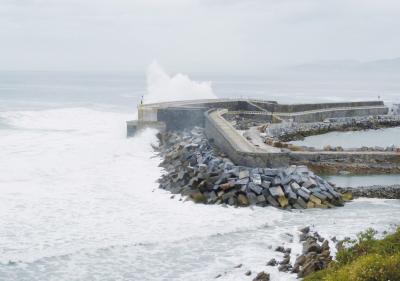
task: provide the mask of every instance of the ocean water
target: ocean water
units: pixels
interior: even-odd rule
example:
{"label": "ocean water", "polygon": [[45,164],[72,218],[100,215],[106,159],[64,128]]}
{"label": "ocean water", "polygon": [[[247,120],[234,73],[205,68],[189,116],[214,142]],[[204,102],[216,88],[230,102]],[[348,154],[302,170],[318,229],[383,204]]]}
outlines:
{"label": "ocean water", "polygon": [[324,134],[306,137],[304,140],[294,141],[291,142],[292,144],[300,146],[306,146],[315,147],[321,149],[325,146],[329,145],[332,146],[340,146],[344,148],[358,148],[362,146],[373,147],[377,146],[385,148],[393,145],[400,148],[400,127],[392,127],[394,128],[389,128],[374,130],[369,130],[350,132],[331,132]]}
{"label": "ocean water", "polygon": [[331,182],[334,182],[337,186],[344,187],[358,187],[378,185],[400,185],[400,174],[373,174],[371,175],[344,175],[324,176],[325,179]]}
{"label": "ocean water", "polygon": [[[248,270],[255,272],[265,270],[271,273],[273,280],[295,280],[297,276],[278,272],[276,268],[266,267],[265,263],[272,257],[283,258],[272,249],[281,244],[293,248],[292,261],[302,248],[297,241],[298,227],[309,225],[326,237],[353,237],[360,231],[372,226],[380,231],[391,230],[399,223],[400,204],[399,200],[358,199],[342,208],[326,210],[284,211],[273,208],[238,208],[201,205],[171,197],[168,192],[158,189],[156,182],[163,170],[157,166],[161,159],[154,154],[150,143],[156,143],[155,131],[148,130],[133,138],[126,139],[125,120],[135,119],[135,105],[146,91],[144,77],[136,77],[125,74],[6,73],[0,79],[0,280],[58,280],[214,280],[215,275],[222,274],[221,280],[252,280],[255,275],[248,277],[243,274]],[[237,89],[236,82],[215,83],[214,92],[222,96],[231,89]],[[243,264],[242,268],[233,268],[238,264]],[[254,82],[253,89],[260,85]],[[290,234],[296,238],[290,241]]]}

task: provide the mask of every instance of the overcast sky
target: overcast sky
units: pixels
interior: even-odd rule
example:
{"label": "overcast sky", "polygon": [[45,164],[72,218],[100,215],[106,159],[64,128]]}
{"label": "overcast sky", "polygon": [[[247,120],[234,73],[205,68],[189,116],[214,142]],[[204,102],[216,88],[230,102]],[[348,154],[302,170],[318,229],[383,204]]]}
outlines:
{"label": "overcast sky", "polygon": [[400,56],[400,1],[396,0],[244,0],[48,0],[0,0],[0,69],[7,70],[125,70],[143,72],[147,65],[155,59],[167,68],[174,71],[197,72],[243,73],[261,72],[269,67],[321,60],[370,60]]}

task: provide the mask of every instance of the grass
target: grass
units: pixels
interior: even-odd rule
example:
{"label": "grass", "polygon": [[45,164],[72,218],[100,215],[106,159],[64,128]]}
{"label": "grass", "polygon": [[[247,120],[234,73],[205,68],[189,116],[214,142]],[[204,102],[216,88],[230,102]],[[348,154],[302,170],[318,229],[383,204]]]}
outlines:
{"label": "grass", "polygon": [[400,280],[400,228],[398,228],[395,233],[388,235],[382,239],[376,239],[374,230],[370,229],[359,234],[356,240],[350,241],[353,246],[339,250],[336,256],[336,261],[332,262],[328,268],[310,275],[303,280],[308,281],[390,281],[396,281]]}

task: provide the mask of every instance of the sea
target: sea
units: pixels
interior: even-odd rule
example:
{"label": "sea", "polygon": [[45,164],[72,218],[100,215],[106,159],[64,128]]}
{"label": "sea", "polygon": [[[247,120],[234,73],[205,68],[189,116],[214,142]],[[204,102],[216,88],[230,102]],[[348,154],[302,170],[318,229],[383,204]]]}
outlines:
{"label": "sea", "polygon": [[[299,227],[308,226],[327,238],[356,237],[357,233],[372,226],[380,232],[392,231],[400,221],[400,200],[372,199],[357,199],[341,208],[285,211],[270,207],[263,208],[257,207],[240,208],[195,204],[158,188],[157,180],[164,171],[158,165],[161,160],[150,145],[157,143],[155,130],[147,129],[131,139],[126,137],[126,121],[136,119],[136,106],[148,91],[146,76],[132,73],[80,72],[4,72],[0,73],[0,280],[32,281],[117,280],[215,280],[216,275],[221,275],[218,280],[252,280],[259,271],[269,271],[272,280],[296,280],[296,275],[278,272],[277,268],[265,266],[271,258],[282,259],[282,254],[274,251],[275,247],[282,245],[292,248],[292,262],[301,251],[301,245],[298,241]],[[375,99],[378,91],[382,90],[381,97],[395,103],[399,96],[400,85],[393,81],[389,84],[358,81],[338,83],[334,81],[319,81],[270,77],[239,77],[201,74],[191,79],[211,81],[212,90],[217,97],[247,97],[275,100],[282,102],[300,102]],[[244,275],[250,269],[251,276]]]}

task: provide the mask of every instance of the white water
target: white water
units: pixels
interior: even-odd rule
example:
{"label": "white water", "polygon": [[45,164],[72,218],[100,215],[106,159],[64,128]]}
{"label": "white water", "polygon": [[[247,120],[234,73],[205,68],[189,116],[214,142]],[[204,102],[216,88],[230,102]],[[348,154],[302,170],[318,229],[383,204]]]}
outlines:
{"label": "white water", "polygon": [[[282,256],[268,248],[284,244],[293,248],[293,256],[301,250],[298,243],[289,243],[285,233],[296,234],[299,226],[311,225],[324,236],[341,238],[351,236],[369,227],[386,230],[399,223],[400,204],[398,200],[387,200],[359,199],[343,207],[330,210],[283,211],[273,208],[228,208],[202,205],[171,199],[169,193],[158,189],[156,181],[162,172],[157,166],[160,160],[155,156],[150,144],[156,140],[154,131],[149,130],[130,140],[125,137],[125,121],[133,118],[132,114],[115,108],[94,106],[79,102],[68,107],[58,104],[57,109],[42,105],[40,110],[29,110],[3,105],[0,117],[0,280],[41,280],[213,280],[218,273],[223,275],[219,280],[253,280],[254,274],[248,277],[243,274],[249,269],[254,272],[265,270],[272,274],[272,280],[295,280],[295,276],[276,272],[276,268],[266,267],[265,263],[271,258]],[[233,269],[239,263],[243,264],[243,268]],[[47,99],[39,102],[47,105]],[[125,95],[125,90],[117,93]]]}
{"label": "white water", "polygon": [[147,73],[147,92],[144,98],[144,103],[151,103],[186,100],[207,99],[213,99],[217,98],[211,87],[211,82],[199,82],[191,80],[187,75],[179,73],[172,76],[168,75],[164,70],[157,62],[153,62],[149,67]]}

